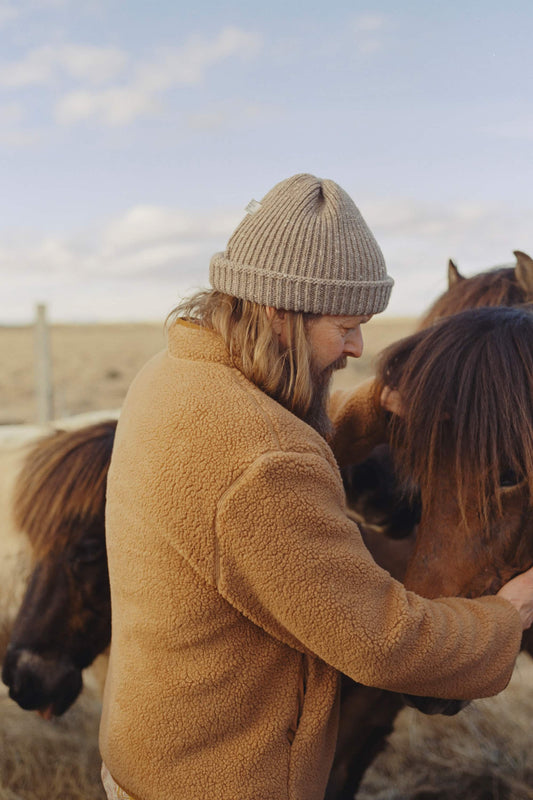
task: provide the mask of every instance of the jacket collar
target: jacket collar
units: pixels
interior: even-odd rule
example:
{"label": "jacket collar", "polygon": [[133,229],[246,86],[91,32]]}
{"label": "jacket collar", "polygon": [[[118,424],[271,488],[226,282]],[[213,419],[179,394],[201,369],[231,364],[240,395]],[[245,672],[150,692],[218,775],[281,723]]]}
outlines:
{"label": "jacket collar", "polygon": [[228,366],[235,366],[222,339],[218,334],[195,323],[186,320],[178,319],[169,329],[167,335],[167,343],[169,355],[173,358],[218,363]]}

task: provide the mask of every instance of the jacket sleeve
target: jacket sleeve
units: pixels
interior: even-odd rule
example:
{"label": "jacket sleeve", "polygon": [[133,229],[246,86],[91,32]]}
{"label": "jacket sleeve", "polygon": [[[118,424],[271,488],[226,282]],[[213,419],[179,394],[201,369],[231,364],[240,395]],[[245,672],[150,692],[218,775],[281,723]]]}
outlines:
{"label": "jacket sleeve", "polygon": [[387,414],[381,407],[379,403],[380,389],[373,378],[362,383],[354,390],[340,390],[332,394],[328,407],[328,413],[333,424],[333,433],[329,442],[339,465],[344,466],[357,463],[363,461],[377,444],[387,441]]}
{"label": "jacket sleeve", "polygon": [[243,614],[276,638],[295,648],[312,653],[358,682],[395,691],[446,698],[469,699],[497,694],[508,684],[520,645],[521,627],[518,613],[502,598],[426,600],[408,591],[375,563],[363,545],[357,526],[346,517],[340,479],[327,460],[318,455],[273,452],[260,457],[238,478],[220,501],[216,521],[216,579],[218,591]]}

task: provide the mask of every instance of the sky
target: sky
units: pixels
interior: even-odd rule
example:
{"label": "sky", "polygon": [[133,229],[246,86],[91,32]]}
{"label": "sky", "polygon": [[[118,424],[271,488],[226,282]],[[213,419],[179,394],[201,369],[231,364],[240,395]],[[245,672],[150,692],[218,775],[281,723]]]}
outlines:
{"label": "sky", "polygon": [[0,324],[26,324],[32,320],[36,303],[46,303],[53,322],[162,320],[183,296],[208,285],[209,257],[224,246],[250,199],[260,200],[276,182],[303,171],[337,181],[353,198],[381,246],[395,284],[387,315],[419,315],[444,288],[449,257],[466,274],[513,261],[513,249],[533,253],[533,60],[531,56],[532,0],[465,0],[305,1],[296,0],[183,2],[175,0],[0,0]]}

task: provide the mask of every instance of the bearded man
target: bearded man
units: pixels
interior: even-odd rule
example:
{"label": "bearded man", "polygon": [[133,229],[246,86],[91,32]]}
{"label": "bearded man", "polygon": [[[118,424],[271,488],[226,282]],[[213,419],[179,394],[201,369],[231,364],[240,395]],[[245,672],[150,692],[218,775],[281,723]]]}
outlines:
{"label": "bearded man", "polygon": [[495,694],[507,685],[519,649],[522,629],[533,616],[533,581],[529,577],[528,611],[518,612],[504,596],[428,601],[409,592],[375,564],[363,544],[356,524],[347,517],[342,483],[334,452],[342,450],[344,461],[361,459],[384,436],[384,416],[376,387],[367,386],[331,404],[332,423],[325,410],[332,371],[362,353],[361,325],[386,307],[392,287],[380,249],[353,201],[336,183],[302,173],[279,183],[258,203],[254,201],[223,252],[212,257],[210,272],[211,289],[181,303],[168,320],[168,348],[149,362],[131,385],[119,422],[108,482],[106,526],[112,599],[112,640],[100,739],[107,797],[143,800],[322,800],[335,749],[340,672],[361,683],[406,693],[464,699]]}

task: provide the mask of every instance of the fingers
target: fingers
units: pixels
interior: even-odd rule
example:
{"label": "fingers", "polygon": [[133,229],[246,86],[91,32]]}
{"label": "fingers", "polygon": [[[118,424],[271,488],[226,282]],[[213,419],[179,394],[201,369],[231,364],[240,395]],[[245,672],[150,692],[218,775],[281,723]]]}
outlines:
{"label": "fingers", "polygon": [[400,395],[398,391],[387,386],[385,386],[381,392],[380,401],[382,407],[386,410],[400,416],[403,414],[403,409]]}
{"label": "fingers", "polygon": [[516,609],[521,617],[523,630],[529,628],[533,622],[533,568],[528,569],[530,570],[516,576],[503,586],[501,588],[497,594],[510,602]]}

